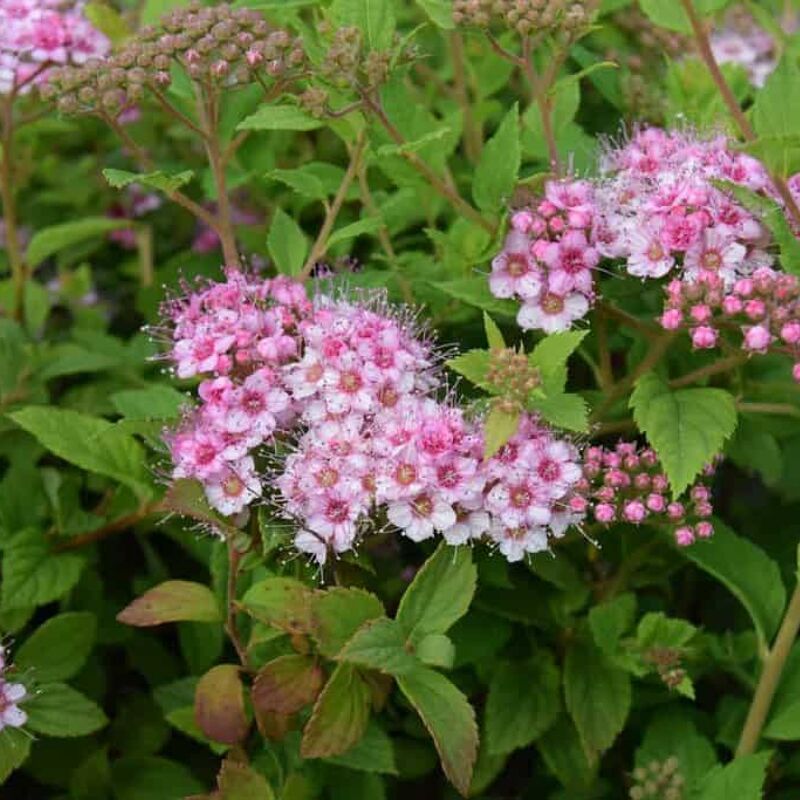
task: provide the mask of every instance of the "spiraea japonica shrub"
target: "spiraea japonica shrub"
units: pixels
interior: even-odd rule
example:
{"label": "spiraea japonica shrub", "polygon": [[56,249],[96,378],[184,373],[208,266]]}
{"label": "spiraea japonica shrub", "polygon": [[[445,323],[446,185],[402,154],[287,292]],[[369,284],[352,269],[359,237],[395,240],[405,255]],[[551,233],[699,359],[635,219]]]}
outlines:
{"label": "spiraea japonica shrub", "polygon": [[800,394],[800,6],[780,0],[243,0],[236,2],[0,0],[0,245],[0,778],[3,797],[84,800],[379,800],[404,797],[789,800],[800,791],[797,533]]}

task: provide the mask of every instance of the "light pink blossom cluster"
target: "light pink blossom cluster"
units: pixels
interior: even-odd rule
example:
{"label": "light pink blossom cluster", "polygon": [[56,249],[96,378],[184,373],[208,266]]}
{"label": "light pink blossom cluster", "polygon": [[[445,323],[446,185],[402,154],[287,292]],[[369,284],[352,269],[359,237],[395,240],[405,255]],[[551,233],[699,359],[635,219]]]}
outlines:
{"label": "light pink blossom cluster", "polygon": [[595,521],[603,525],[621,522],[637,525],[645,522],[667,524],[672,528],[678,545],[687,546],[699,540],[713,536],[711,494],[708,482],[715,470],[709,465],[680,500],[669,500],[669,482],[653,449],[638,447],[635,443],[620,442],[613,449],[597,446],[587,448],[584,453],[582,478],[577,487],[587,504]]}
{"label": "light pink blossom cluster", "polygon": [[251,451],[270,439],[276,428],[287,425],[295,415],[291,398],[283,386],[281,367],[299,355],[298,323],[312,311],[302,287],[287,278],[253,279],[231,270],[225,283],[213,283],[166,304],[163,311],[172,345],[168,355],[179,378],[203,377],[198,389],[200,405],[188,412],[180,428],[166,436],[174,465],[173,477],[199,479],[212,506],[227,515],[238,513],[262,494]]}
{"label": "light pink blossom cluster", "polygon": [[0,644],[0,731],[7,727],[21,728],[27,721],[27,713],[19,707],[19,703],[25,699],[28,693],[25,686],[20,683],[7,681],[5,673],[9,666],[6,657],[6,648]]}
{"label": "light pink blossom cluster", "polygon": [[[200,480],[211,505],[225,515],[237,514],[263,495],[262,472],[270,471],[271,498],[296,526],[295,547],[322,562],[331,554],[351,550],[362,533],[389,523],[415,542],[440,534],[452,545],[486,537],[511,561],[548,547],[549,536],[559,536],[582,517],[583,498],[573,499],[572,489],[581,476],[577,449],[531,417],[524,418],[516,435],[492,458],[484,460],[481,421],[468,419],[450,398],[436,400],[433,393],[444,389],[438,367],[440,357],[409,312],[391,308],[382,294],[338,299],[321,293],[310,303],[302,286],[286,279],[260,280],[229,270],[225,283],[210,284],[166,305],[171,360],[179,378],[201,377],[198,406],[188,411],[179,429],[166,435],[174,466],[172,477]],[[258,462],[259,450],[282,432],[281,453],[285,453],[292,437],[296,443],[288,454],[274,457],[270,469]]]}
{"label": "light pink blossom cluster", "polygon": [[593,226],[595,215],[594,187],[585,180],[548,181],[544,197],[537,203],[512,213],[509,231],[502,250],[493,260],[489,283],[491,292],[498,298],[516,298],[523,302],[517,316],[518,325],[525,329],[539,329],[549,333],[565,330],[586,314],[594,298],[594,270],[599,260],[599,254],[593,243]]}
{"label": "light pink blossom cluster", "polygon": [[0,93],[6,94],[12,91],[20,93],[28,91],[33,84],[45,80],[48,69],[57,65],[82,64],[91,58],[106,56],[110,49],[110,43],[105,35],[92,26],[84,14],[82,3],[63,2],[59,0],[0,0]]}
{"label": "light pink blossom cluster", "polygon": [[603,165],[605,176],[595,187],[597,211],[596,246],[604,258],[623,261],[629,275],[642,278],[660,278],[674,271],[688,281],[708,273],[717,274],[727,287],[759,267],[770,266],[773,261],[765,249],[770,240],[768,232],[759,220],[713,182],[729,182],[766,195],[773,193],[768,175],[761,163],[749,155],[731,150],[725,137],[701,140],[687,132],[649,128],[638,131],[625,145],[606,152]]}
{"label": "light pink blossom cluster", "polygon": [[717,275],[702,275],[694,282],[671,281],[666,288],[665,310],[660,319],[661,325],[670,331],[683,327],[688,328],[694,349],[712,349],[718,345],[721,330],[732,330],[741,335],[741,348],[749,353],[784,352],[794,359],[793,377],[800,383],[800,284],[798,277],[766,268],[757,269],[750,277],[738,279],[728,292]]}
{"label": "light pink blossom cluster", "polygon": [[751,17],[738,26],[728,25],[712,31],[710,38],[710,46],[718,64],[737,64],[746,71],[751,84],[757,87],[762,87],[777,64],[775,43],[771,35],[759,27]]}

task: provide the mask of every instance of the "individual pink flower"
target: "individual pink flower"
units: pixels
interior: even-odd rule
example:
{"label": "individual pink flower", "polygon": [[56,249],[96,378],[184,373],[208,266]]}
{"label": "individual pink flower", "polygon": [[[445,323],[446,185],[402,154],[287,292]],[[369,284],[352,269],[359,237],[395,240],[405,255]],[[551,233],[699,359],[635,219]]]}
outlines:
{"label": "individual pink flower", "polygon": [[750,352],[763,353],[767,351],[772,340],[772,336],[768,328],[763,325],[757,325],[746,329],[744,337],[743,347]]}
{"label": "individual pink flower", "polygon": [[553,333],[569,329],[573,322],[585,316],[589,308],[589,302],[583,294],[575,292],[565,295],[561,295],[548,291],[542,294],[537,301],[525,303],[520,309],[517,316],[517,321],[521,328],[528,330],[533,329],[539,329],[547,333]]}
{"label": "individual pink flower", "polygon": [[731,286],[735,282],[746,255],[746,248],[734,240],[729,233],[714,229],[708,229],[698,241],[687,250],[684,262],[687,277],[691,279],[696,278],[706,272],[719,275],[727,285]]}
{"label": "individual pink flower", "polygon": [[523,298],[536,298],[542,286],[541,272],[530,252],[528,237],[513,229],[507,237],[503,250],[492,262],[492,271],[489,277],[490,289],[495,296],[502,298],[511,298],[517,295]]}
{"label": "individual pink flower", "polygon": [[413,541],[421,541],[433,536],[435,532],[443,532],[453,527],[457,522],[457,517],[452,507],[443,501],[435,499],[425,493],[405,502],[397,502],[389,505],[387,511],[388,520],[399,528],[403,534]]}

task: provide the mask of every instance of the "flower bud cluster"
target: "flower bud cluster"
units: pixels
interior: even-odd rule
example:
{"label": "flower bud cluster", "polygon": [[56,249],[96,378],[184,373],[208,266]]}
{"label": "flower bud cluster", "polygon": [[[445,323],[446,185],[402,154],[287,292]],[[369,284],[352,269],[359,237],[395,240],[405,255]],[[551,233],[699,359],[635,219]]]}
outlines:
{"label": "flower bud cluster", "polygon": [[593,188],[590,183],[580,180],[548,181],[543,198],[511,213],[511,227],[501,252],[493,260],[489,283],[491,293],[500,298],[519,298],[523,303],[518,313],[517,322],[523,329],[539,329],[549,333],[565,330],[587,313],[594,299],[594,270],[599,261],[599,253],[592,243],[595,212]]}
{"label": "flower bud cluster", "polygon": [[688,546],[698,539],[705,539],[713,535],[711,493],[708,483],[714,472],[713,467],[708,466],[680,500],[669,500],[669,483],[655,452],[648,448],[643,449],[631,442],[619,442],[613,449],[597,446],[586,448],[583,460],[583,478],[576,488],[586,499],[595,521],[603,525],[621,522],[637,525],[645,522],[667,524],[672,528],[678,546]]}
{"label": "flower bud cluster", "polygon": [[663,684],[670,690],[675,690],[686,680],[687,674],[682,665],[683,653],[681,649],[672,647],[650,647],[642,655],[643,660],[654,667]]}
{"label": "flower bud cluster", "polygon": [[494,27],[512,30],[523,36],[559,29],[568,32],[579,31],[588,25],[591,15],[588,2],[584,0],[455,0],[453,6],[453,18],[456,25],[484,28]]}
{"label": "flower bud cluster", "polygon": [[177,62],[193,80],[223,86],[240,86],[257,80],[285,78],[295,75],[306,60],[301,40],[283,30],[272,28],[258,11],[222,4],[208,7],[192,4],[171,11],[162,18],[160,26],[144,28],[117,52],[105,60],[91,59],[81,67],[66,67],[55,71],[44,93],[45,97],[55,99],[60,111],[71,114],[101,112],[115,114],[142,99],[149,88],[160,92],[172,82],[171,68]]}
{"label": "flower bud cluster", "polygon": [[680,765],[677,758],[673,756],[663,762],[653,761],[646,766],[638,768],[633,772],[632,777],[635,783],[629,791],[630,800],[683,800],[685,782],[680,770]]}
{"label": "flower bud cluster", "polygon": [[0,644],[0,732],[7,727],[20,728],[27,722],[27,714],[18,704],[25,700],[28,694],[26,688],[22,683],[6,681],[6,673],[11,666],[6,659],[6,649]]}
{"label": "flower bud cluster", "polygon": [[794,359],[793,378],[800,383],[800,281],[794,276],[765,267],[757,270],[749,277],[738,279],[728,291],[719,277],[713,274],[700,275],[696,281],[673,280],[666,287],[665,309],[660,319],[661,326],[670,331],[683,327],[688,328],[694,349],[711,349],[718,346],[722,330],[731,330],[741,337],[740,347],[749,354],[763,354],[770,350],[787,353]]}
{"label": "flower bud cluster", "polygon": [[90,59],[104,56],[111,46],[105,35],[95,29],[84,15],[81,4],[48,0],[0,0],[0,93],[5,94],[11,92],[26,93],[34,83],[45,84],[54,66],[71,64],[80,65]]}
{"label": "flower bud cluster", "polygon": [[531,364],[528,357],[525,353],[509,348],[505,348],[490,351],[489,367],[486,377],[487,381],[497,387],[503,395],[518,407],[525,405],[531,393],[541,385],[541,375],[539,370]]}

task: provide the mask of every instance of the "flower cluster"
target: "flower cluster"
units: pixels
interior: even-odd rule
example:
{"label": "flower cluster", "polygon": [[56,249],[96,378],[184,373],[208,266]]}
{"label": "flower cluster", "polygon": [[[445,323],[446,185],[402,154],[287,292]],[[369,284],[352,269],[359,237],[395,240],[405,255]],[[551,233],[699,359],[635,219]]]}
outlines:
{"label": "flower cluster", "polygon": [[90,59],[104,56],[110,48],[109,40],[86,20],[81,4],[59,2],[61,0],[0,0],[0,93],[25,92],[35,83],[41,83],[47,79],[56,65],[83,64]]}
{"label": "flower cluster", "polygon": [[237,513],[262,494],[251,451],[269,440],[276,428],[287,423],[293,415],[291,399],[282,385],[280,367],[298,355],[298,323],[311,310],[302,288],[287,279],[253,280],[231,270],[225,283],[212,284],[166,305],[163,312],[168,324],[171,349],[168,355],[179,378],[203,377],[198,390],[200,405],[187,414],[180,428],[166,437],[174,463],[173,478],[195,478],[203,484],[210,504],[226,515]]}
{"label": "flower cluster", "polygon": [[705,273],[718,274],[727,286],[761,266],[770,266],[771,258],[764,249],[770,240],[767,231],[757,218],[716,185],[715,181],[734,183],[756,192],[766,193],[771,190],[768,174],[761,163],[748,155],[731,150],[725,137],[700,140],[684,132],[649,128],[637,132],[624,146],[607,151],[604,166],[606,176],[595,188],[596,214],[596,245],[602,256],[611,259],[623,259],[628,274],[642,278],[660,278],[675,270],[690,281]]}
{"label": "flower cluster", "polygon": [[594,520],[603,525],[624,522],[636,525],[646,522],[667,524],[673,529],[676,542],[681,546],[688,546],[698,539],[710,538],[713,534],[713,527],[709,520],[713,513],[709,483],[715,469],[709,465],[682,499],[669,501],[669,482],[653,449],[643,449],[631,442],[620,442],[613,449],[597,446],[586,448],[583,461],[583,477],[576,488],[585,497]]}
{"label": "flower cluster", "polygon": [[777,63],[775,42],[770,34],[758,26],[753,18],[746,13],[728,14],[725,25],[712,31],[710,38],[710,45],[716,61],[720,64],[737,64],[745,70],[751,83],[757,87],[762,87],[770,73],[774,70]]}
{"label": "flower cluster", "polygon": [[756,270],[750,277],[738,279],[730,290],[726,290],[718,275],[704,275],[694,282],[672,280],[666,288],[666,304],[660,322],[665,329],[672,330],[688,327],[694,349],[710,349],[717,346],[722,328],[741,332],[741,348],[749,353],[765,353],[769,350],[785,352],[795,360],[793,374],[796,381],[800,381],[800,283],[797,277],[765,267]]}
{"label": "flower cluster", "polygon": [[573,322],[586,314],[594,298],[594,270],[601,256],[593,243],[594,236],[595,204],[593,186],[585,181],[551,181],[546,184],[544,197],[530,206],[512,212],[510,229],[501,252],[494,258],[489,283],[492,293],[499,298],[517,298],[523,301],[516,320],[523,329],[540,329],[548,333],[568,329]]}
{"label": "flower cluster", "polygon": [[173,10],[164,16],[159,27],[145,27],[107,60],[92,59],[81,67],[67,67],[54,71],[43,94],[55,100],[63,113],[106,113],[115,115],[141,100],[148,89],[156,94],[171,84],[170,66],[177,62],[193,80],[220,86],[239,86],[258,80],[284,78],[295,75],[305,59],[302,42],[282,29],[273,29],[258,11],[222,4],[209,7],[192,4]]}
{"label": "flower cluster", "polygon": [[321,293],[309,302],[301,285],[285,279],[259,280],[229,270],[226,282],[204,286],[165,307],[170,344],[169,357],[179,378],[201,377],[198,406],[188,411],[178,429],[166,435],[173,462],[172,477],[200,480],[211,505],[225,515],[237,514],[262,495],[260,448],[282,432],[282,454],[293,437],[296,445],[276,460],[271,477],[272,499],[296,526],[295,547],[323,562],[329,554],[351,550],[360,534],[383,519],[416,542],[438,534],[454,545],[486,536],[511,561],[548,547],[549,536],[558,536],[581,518],[586,501],[572,491],[581,476],[577,449],[531,417],[524,417],[515,436],[494,456],[485,460],[481,421],[469,419],[450,399],[436,399],[433,392],[442,389],[436,349],[418,327],[412,313],[390,307],[382,294],[339,299]]}
{"label": "flower cluster", "polygon": [[9,665],[6,659],[6,649],[0,644],[0,732],[7,727],[13,727],[17,728],[23,726],[27,720],[27,713],[19,707],[19,703],[25,699],[27,695],[26,687],[20,683],[7,681],[5,675]]}
{"label": "flower cluster", "polygon": [[674,755],[662,762],[654,761],[633,771],[632,778],[635,783],[629,791],[629,800],[681,800],[685,795],[685,781],[680,769],[680,763]]}

